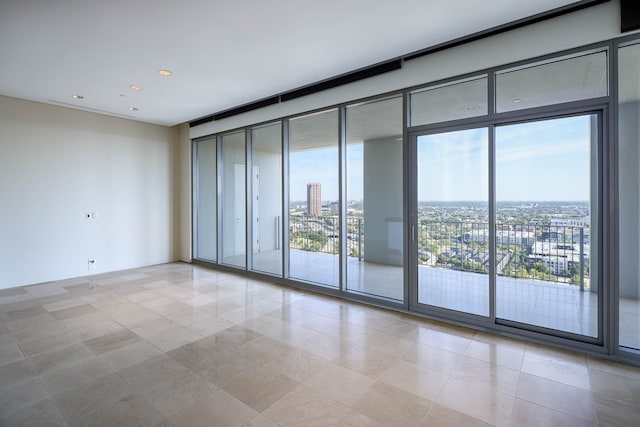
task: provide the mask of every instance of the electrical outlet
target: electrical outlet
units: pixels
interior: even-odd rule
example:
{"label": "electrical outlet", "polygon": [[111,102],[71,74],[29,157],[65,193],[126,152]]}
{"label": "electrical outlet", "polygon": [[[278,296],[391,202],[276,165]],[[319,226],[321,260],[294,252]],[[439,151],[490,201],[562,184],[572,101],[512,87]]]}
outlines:
{"label": "electrical outlet", "polygon": [[89,258],[88,261],[88,271],[94,271],[95,269],[96,263],[95,259]]}

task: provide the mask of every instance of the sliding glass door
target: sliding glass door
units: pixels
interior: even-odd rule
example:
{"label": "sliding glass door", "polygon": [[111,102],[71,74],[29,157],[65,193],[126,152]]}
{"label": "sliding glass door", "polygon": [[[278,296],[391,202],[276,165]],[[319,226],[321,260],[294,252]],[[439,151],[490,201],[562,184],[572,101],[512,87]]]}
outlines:
{"label": "sliding glass door", "polygon": [[598,116],[594,114],[500,126],[496,128],[496,291],[496,317],[512,321],[590,337],[598,337],[598,300],[596,243],[597,177]]}
{"label": "sliding glass door", "polygon": [[416,142],[417,164],[417,228],[414,232],[417,236],[417,299],[418,303],[484,316],[489,316],[489,265],[490,259],[488,205],[489,176],[488,171],[488,128],[481,128],[417,136]]}

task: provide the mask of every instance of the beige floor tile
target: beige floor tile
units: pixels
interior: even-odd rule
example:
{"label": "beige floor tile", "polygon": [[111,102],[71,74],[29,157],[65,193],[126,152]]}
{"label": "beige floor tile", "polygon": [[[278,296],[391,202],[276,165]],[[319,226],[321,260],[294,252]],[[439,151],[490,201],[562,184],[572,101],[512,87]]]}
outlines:
{"label": "beige floor tile", "polygon": [[236,351],[254,361],[260,364],[265,364],[291,351],[293,347],[273,338],[262,335],[236,348]]}
{"label": "beige floor tile", "polygon": [[197,372],[205,370],[211,367],[221,366],[231,362],[235,359],[242,356],[223,346],[218,346],[211,340],[204,338],[180,347],[167,353],[167,355],[171,357],[185,366]]}
{"label": "beige floor tile", "polygon": [[512,347],[500,344],[490,343],[474,340],[469,345],[465,354],[467,356],[489,362],[494,365],[502,366],[519,371],[522,367],[525,349],[523,348]]}
{"label": "beige floor tile", "polygon": [[23,359],[17,361],[5,364],[0,366],[0,390],[20,382],[26,381],[32,379],[38,375],[37,371],[33,367],[28,359]]}
{"label": "beige floor tile", "polygon": [[231,381],[221,387],[227,392],[257,411],[262,411],[277,401],[300,384],[289,378],[263,366],[259,366],[237,376]]}
{"label": "beige floor tile", "polygon": [[553,410],[546,407],[537,405],[533,403],[519,399],[516,399],[511,417],[510,426],[515,427],[543,426],[546,427],[595,427],[596,423],[586,421],[582,418],[573,417],[564,413]]}
{"label": "beige floor tile", "polygon": [[146,341],[157,347],[161,350],[167,352],[187,344],[198,340],[202,338],[199,334],[181,326],[177,326],[172,328],[159,333],[159,334],[145,338]]}
{"label": "beige floor tile", "polygon": [[372,378],[376,379],[392,366],[398,362],[398,358],[354,344],[345,348],[333,361],[337,365],[350,369]]}
{"label": "beige floor tile", "polygon": [[517,389],[517,397],[524,400],[582,419],[589,422],[595,423],[596,421],[592,395],[590,391],[528,374],[522,372]]}
{"label": "beige floor tile", "polygon": [[621,376],[613,374],[609,374],[594,368],[591,372],[592,391],[597,418],[600,424],[604,426],[626,426],[635,425],[640,418],[640,380],[632,379],[625,376]]}
{"label": "beige floor tile", "polygon": [[258,414],[258,415],[248,421],[241,426],[243,427],[280,427],[276,423],[270,420],[262,414]]}
{"label": "beige floor tile", "polygon": [[222,346],[234,349],[262,335],[242,326],[235,325],[210,336],[206,337],[216,346]]}
{"label": "beige floor tile", "polygon": [[208,397],[195,403],[189,407],[185,408],[171,416],[169,420],[175,427],[196,427],[200,426],[205,427],[216,426],[225,427],[242,426],[258,415],[256,411],[248,406],[244,403],[222,390],[217,390]]}
{"label": "beige floor tile", "polygon": [[538,376],[569,385],[590,390],[589,374],[584,356],[568,356],[559,352],[556,354],[549,352],[542,353],[538,351],[530,351],[528,345],[523,361],[522,372]]}
{"label": "beige floor tile", "polygon": [[0,413],[9,413],[23,407],[35,404],[48,397],[50,397],[37,377],[31,377],[33,378],[0,389]]}
{"label": "beige floor tile", "polygon": [[81,305],[76,305],[71,307],[58,310],[54,311],[51,311],[51,315],[55,318],[61,321],[67,319],[73,318],[97,312],[98,310],[90,304],[85,303]]}
{"label": "beige floor tile", "polygon": [[315,355],[331,361],[338,357],[344,352],[348,350],[353,344],[328,335],[318,334],[298,345],[297,348],[304,350]]}
{"label": "beige floor tile", "polygon": [[359,373],[335,364],[331,363],[320,370],[305,381],[304,384],[308,387],[323,394],[328,397],[346,405],[349,406],[356,401],[372,386],[375,381],[371,378]]}
{"label": "beige floor tile", "polygon": [[5,322],[5,326],[10,330],[15,338],[19,342],[24,342],[46,337],[55,334],[60,333],[65,331],[65,327],[48,313],[31,317]]}
{"label": "beige floor tile", "polygon": [[385,426],[416,426],[425,416],[430,408],[432,403],[415,395],[396,388],[390,385],[379,382],[377,382],[356,402],[351,407],[355,410]]}
{"label": "beige floor tile", "polygon": [[40,298],[54,295],[65,294],[69,292],[61,286],[58,286],[55,282],[48,283],[36,285],[24,286],[25,291],[29,293],[33,298]]}
{"label": "beige floor tile", "polygon": [[12,339],[5,339],[0,345],[0,366],[13,362],[18,361],[24,359],[23,353],[20,347],[16,341]]}
{"label": "beige floor tile", "polygon": [[235,326],[235,324],[225,319],[215,316],[208,316],[193,323],[186,325],[187,329],[188,329],[204,337],[212,335],[217,333],[228,328]]}
{"label": "beige floor tile", "polygon": [[47,397],[42,400],[30,405],[24,406],[16,410],[9,412],[2,411],[1,421],[2,425],[11,426],[35,426],[66,427],[67,424],[58,411],[54,403]]}
{"label": "beige floor tile", "polygon": [[445,385],[436,402],[441,405],[481,420],[489,424],[497,426],[505,426],[509,424],[510,417],[515,399],[513,395],[504,394],[499,392],[491,385],[476,381],[460,378],[451,377]]}
{"label": "beige floor tile", "polygon": [[510,395],[515,396],[520,376],[520,372],[506,367],[498,366],[488,362],[464,356],[462,357],[451,376],[454,378],[466,381],[484,384],[491,386],[497,392]]}
{"label": "beige floor tile", "polygon": [[[94,325],[101,322],[110,320],[108,316],[102,312],[98,310],[94,310],[94,311],[77,316],[66,318],[60,321],[66,328],[73,331],[84,328],[88,326]],[[52,312],[53,314],[58,312]]]}
{"label": "beige floor tile", "polygon": [[101,360],[95,356],[91,356],[63,366],[57,369],[52,370],[48,370],[45,374],[41,375],[41,379],[46,389],[50,395],[55,395],[108,374],[114,371]]}
{"label": "beige floor tile", "polygon": [[189,370],[187,370],[179,376],[172,376],[156,383],[150,388],[143,389],[140,393],[156,408],[167,417],[208,397],[218,389],[216,386]]}
{"label": "beige floor tile", "polygon": [[89,322],[81,325],[77,325],[72,331],[80,340],[84,341],[120,331],[124,329],[123,326],[111,320],[99,320],[93,323]]}
{"label": "beige floor tile", "polygon": [[48,336],[34,340],[20,343],[20,347],[26,356],[34,356],[58,348],[80,343],[80,341],[71,331],[64,331],[64,332]]}
{"label": "beige floor tile", "polygon": [[621,376],[636,380],[640,380],[640,367],[627,365],[620,363],[618,363],[587,356],[587,366],[589,370],[597,370],[597,372],[604,372]]}
{"label": "beige floor tile", "polygon": [[108,406],[101,408],[86,416],[84,420],[86,424],[92,427],[131,426],[154,426],[167,421],[165,417],[147,401],[139,395],[130,395]]}
{"label": "beige floor tile", "polygon": [[128,329],[123,329],[121,330],[84,341],[83,344],[96,354],[101,354],[121,348],[139,341],[142,339]]}
{"label": "beige floor tile", "polygon": [[404,353],[412,346],[413,342],[409,340],[391,335],[376,331],[359,337],[352,337],[348,340],[354,343],[385,354],[396,357],[400,357]]}
{"label": "beige floor tile", "polygon": [[125,380],[125,381],[135,388],[140,391],[146,390],[164,384],[169,384],[178,378],[185,376],[190,370],[165,354],[162,353],[158,355],[116,372]]}
{"label": "beige floor tile", "polygon": [[436,400],[449,377],[448,375],[433,371],[405,361],[399,361],[382,375],[379,381],[416,395],[432,402]]}
{"label": "beige floor tile", "polygon": [[130,330],[136,334],[144,339],[151,337],[180,326],[180,325],[165,318],[160,318],[131,327]]}
{"label": "beige floor tile", "polygon": [[328,360],[321,358],[310,353],[296,348],[272,361],[265,364],[266,367],[271,369],[296,381],[300,382],[304,381],[330,363]]}
{"label": "beige floor tile", "polygon": [[420,424],[421,427],[490,427],[491,425],[482,421],[456,411],[437,404],[434,404],[426,415],[422,420]]}
{"label": "beige floor tile", "polygon": [[214,384],[219,387],[223,387],[234,381],[238,378],[243,376],[247,372],[254,370],[263,365],[261,365],[241,355],[236,355],[233,359],[224,363],[211,365],[211,364],[203,368],[198,368],[197,373]]}
{"label": "beige floor tile", "polygon": [[93,356],[93,354],[81,343],[77,343],[68,346],[62,347],[43,353],[37,355],[31,358],[31,362],[35,369],[41,374],[51,370],[57,369],[65,365],[71,364],[81,359]]}
{"label": "beige floor tile", "polygon": [[446,374],[452,374],[462,357],[461,354],[452,352],[428,345],[420,343],[413,343],[405,353],[400,358],[428,369]]}
{"label": "beige floor tile", "polygon": [[471,342],[471,339],[460,336],[452,332],[445,332],[433,329],[426,329],[422,330],[418,339],[419,342],[425,344],[445,350],[456,353],[464,354],[467,350]]}
{"label": "beige floor tile", "polygon": [[100,356],[113,370],[120,370],[134,365],[144,361],[162,353],[160,350],[145,341],[139,341],[118,349],[101,354]]}
{"label": "beige floor tile", "polygon": [[339,426],[347,414],[349,414],[347,407],[305,386],[299,386],[264,411],[263,415],[274,422],[281,426],[307,426],[311,427],[316,426]]}
{"label": "beige floor tile", "polygon": [[134,394],[133,389],[121,378],[116,374],[110,374],[87,383],[75,387],[52,397],[58,409],[70,426],[76,426],[85,425],[87,416],[118,401]]}
{"label": "beige floor tile", "polygon": [[0,312],[0,321],[7,322],[15,320],[24,319],[48,313],[46,309],[40,305],[36,305],[31,307],[19,309],[11,311],[6,311]]}

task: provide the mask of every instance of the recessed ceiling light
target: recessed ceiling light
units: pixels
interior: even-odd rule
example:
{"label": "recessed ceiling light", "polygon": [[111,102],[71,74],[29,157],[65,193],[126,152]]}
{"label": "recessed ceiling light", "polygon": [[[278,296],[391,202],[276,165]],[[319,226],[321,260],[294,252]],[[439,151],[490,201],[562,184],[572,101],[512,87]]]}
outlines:
{"label": "recessed ceiling light", "polygon": [[126,95],[124,94],[119,94],[120,97],[126,97]]}
{"label": "recessed ceiling light", "polygon": [[142,89],[142,87],[137,85],[129,85],[130,89],[137,91],[141,91]]}
{"label": "recessed ceiling light", "polygon": [[79,95],[75,94],[77,95],[73,95],[71,96],[75,99],[79,99],[78,100],[84,99],[84,96],[80,95]]}
{"label": "recessed ceiling light", "polygon": [[466,106],[468,107],[464,107],[464,111],[473,111],[478,110],[478,106]]}
{"label": "recessed ceiling light", "polygon": [[136,107],[132,107],[134,106],[128,108],[130,109],[128,110],[132,111],[136,111],[140,110]]}
{"label": "recessed ceiling light", "polygon": [[162,76],[171,76],[172,74],[172,72],[168,70],[159,70],[158,73]]}
{"label": "recessed ceiling light", "polygon": [[522,100],[520,98],[516,98],[511,101],[514,103],[518,103]]}

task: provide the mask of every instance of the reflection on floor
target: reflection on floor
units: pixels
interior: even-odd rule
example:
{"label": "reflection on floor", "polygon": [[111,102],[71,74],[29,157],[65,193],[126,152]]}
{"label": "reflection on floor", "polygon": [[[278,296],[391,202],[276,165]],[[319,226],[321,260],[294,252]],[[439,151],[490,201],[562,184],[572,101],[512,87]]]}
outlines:
{"label": "reflection on floor", "polygon": [[444,425],[467,426],[526,426],[540,425],[585,426],[636,425],[640,415],[640,369],[581,355],[319,295],[187,264],[169,264],[36,285],[0,290],[0,425],[12,425],[273,426],[421,426]]}

